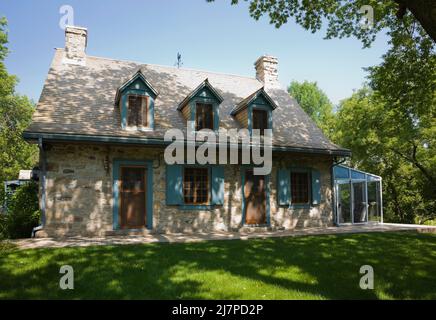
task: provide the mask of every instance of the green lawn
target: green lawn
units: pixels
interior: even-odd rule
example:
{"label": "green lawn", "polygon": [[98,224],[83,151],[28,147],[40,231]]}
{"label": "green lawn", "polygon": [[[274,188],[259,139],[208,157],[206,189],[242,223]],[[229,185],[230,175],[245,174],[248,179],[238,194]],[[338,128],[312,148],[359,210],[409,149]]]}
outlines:
{"label": "green lawn", "polygon": [[[213,241],[195,243],[127,245],[121,246],[98,246],[83,248],[8,250],[3,249],[0,253],[0,298],[63,298],[180,299],[367,299],[436,299],[436,235],[401,232],[395,233],[377,233],[249,240]],[[60,290],[59,285],[59,268],[63,265],[71,265],[75,269],[75,290]],[[374,267],[374,290],[363,290],[359,288],[359,268],[366,263]]]}

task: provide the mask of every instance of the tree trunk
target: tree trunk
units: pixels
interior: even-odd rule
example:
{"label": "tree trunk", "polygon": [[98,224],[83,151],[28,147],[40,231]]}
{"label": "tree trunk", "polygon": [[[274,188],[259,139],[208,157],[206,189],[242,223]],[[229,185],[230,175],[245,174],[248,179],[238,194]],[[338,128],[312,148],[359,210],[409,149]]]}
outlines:
{"label": "tree trunk", "polygon": [[400,19],[403,17],[406,11],[405,9],[409,10],[420,23],[429,36],[436,42],[436,0],[394,0],[399,6],[399,10],[398,15]]}
{"label": "tree trunk", "polygon": [[405,222],[405,218],[400,204],[399,205],[398,194],[394,184],[389,182],[388,189],[390,189],[392,198],[393,198],[394,210],[399,218],[401,223],[403,223]]}
{"label": "tree trunk", "polygon": [[417,147],[416,145],[413,145],[412,155],[410,157],[405,155],[394,148],[390,148],[394,153],[398,155],[411,164],[416,167],[431,184],[432,186],[436,186],[435,178],[431,175],[427,169],[418,161],[416,157]]}

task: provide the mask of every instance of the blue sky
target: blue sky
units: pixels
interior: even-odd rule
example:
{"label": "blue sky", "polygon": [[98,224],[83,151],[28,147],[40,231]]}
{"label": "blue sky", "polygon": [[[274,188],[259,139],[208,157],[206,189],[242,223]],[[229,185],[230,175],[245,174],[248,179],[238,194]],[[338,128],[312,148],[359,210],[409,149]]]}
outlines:
{"label": "blue sky", "polygon": [[0,15],[6,16],[9,22],[9,47],[11,52],[6,61],[7,70],[21,79],[16,90],[37,102],[54,53],[53,47],[64,47],[64,31],[59,27],[60,7],[67,4],[74,8],[74,24],[87,27],[89,36],[87,51],[90,55],[164,65],[174,65],[177,52],[182,52],[183,67],[250,76],[254,76],[254,61],[263,54],[276,55],[279,60],[279,81],[286,86],[293,80],[301,81],[305,80],[316,81],[334,103],[348,96],[364,82],[366,73],[361,68],[379,64],[381,55],[387,50],[386,37],[381,34],[370,49],[362,49],[361,43],[354,39],[323,40],[323,33],[312,34],[292,22],[278,29],[268,23],[267,16],[257,22],[249,16],[247,5],[244,1],[239,6],[230,6],[230,0],[218,0],[212,4],[202,0],[123,0],[63,1],[49,0],[2,0],[0,4]]}

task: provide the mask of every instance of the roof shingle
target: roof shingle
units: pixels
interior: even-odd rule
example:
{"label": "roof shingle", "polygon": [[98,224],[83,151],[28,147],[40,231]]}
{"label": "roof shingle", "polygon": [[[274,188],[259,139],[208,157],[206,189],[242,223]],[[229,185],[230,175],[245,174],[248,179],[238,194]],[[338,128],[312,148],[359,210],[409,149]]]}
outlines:
{"label": "roof shingle", "polygon": [[[206,79],[224,100],[220,105],[220,126],[226,129],[242,127],[231,114],[236,105],[263,87],[263,83],[254,78],[187,69],[115,60],[90,56],[86,56],[86,65],[75,65],[62,63],[64,49],[56,49],[53,61],[30,125],[26,132],[31,133],[48,133],[129,137],[142,137],[163,139],[166,130],[172,128],[186,129],[186,124],[181,112],[177,110],[178,105]],[[293,98],[283,89],[265,89],[267,93],[278,107],[273,112],[273,145],[277,146],[334,150],[345,150],[329,141]],[[114,104],[115,96],[119,87],[133,76],[139,69],[143,75],[159,93],[155,103],[155,131],[126,131],[121,128],[119,110]]]}

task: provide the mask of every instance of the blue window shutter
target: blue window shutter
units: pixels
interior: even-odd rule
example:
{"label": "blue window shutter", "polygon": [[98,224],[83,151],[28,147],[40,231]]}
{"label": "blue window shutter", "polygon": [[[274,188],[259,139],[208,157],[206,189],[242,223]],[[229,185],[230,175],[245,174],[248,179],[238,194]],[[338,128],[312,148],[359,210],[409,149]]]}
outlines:
{"label": "blue window shutter", "polygon": [[183,171],[183,167],[180,165],[167,165],[166,168],[166,205],[179,205],[183,204],[183,176],[182,178]]}
{"label": "blue window shutter", "polygon": [[212,182],[211,189],[211,204],[216,205],[223,205],[224,203],[224,166],[212,166],[211,171],[211,178]]}
{"label": "blue window shutter", "polygon": [[219,129],[219,108],[217,103],[216,102],[213,106],[213,118],[214,124],[213,123],[214,128],[214,131],[218,131]]}
{"label": "blue window shutter", "polygon": [[291,187],[290,174],[290,170],[286,169],[278,169],[277,185],[278,203],[280,206],[284,206],[289,205],[291,196]]}
{"label": "blue window shutter", "polygon": [[319,205],[321,201],[321,175],[319,171],[314,169],[312,169],[312,204],[315,205]]}

